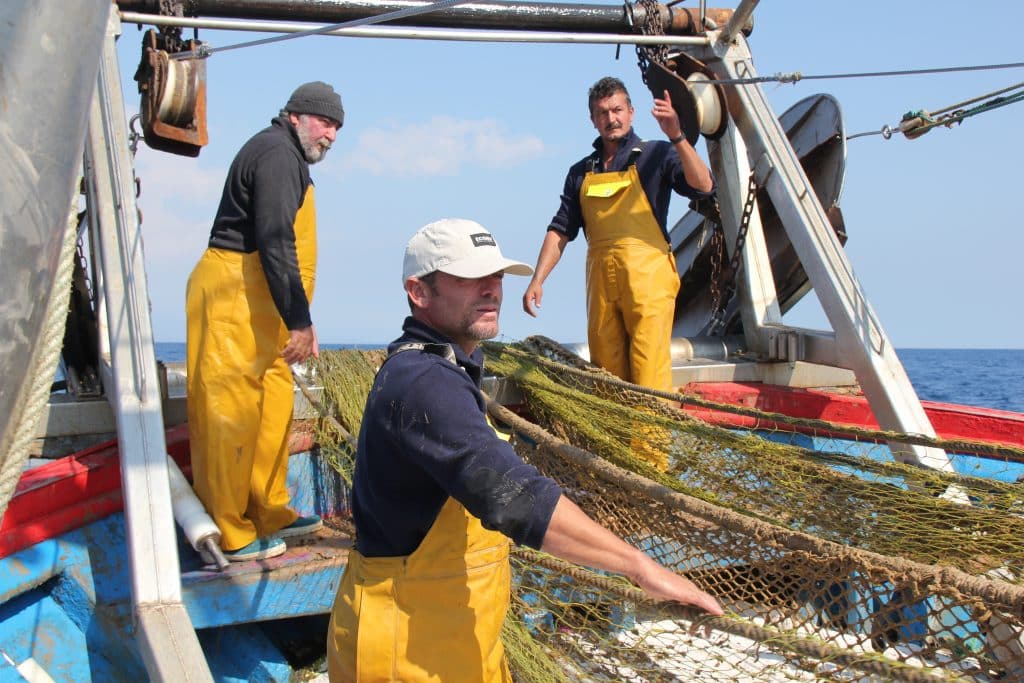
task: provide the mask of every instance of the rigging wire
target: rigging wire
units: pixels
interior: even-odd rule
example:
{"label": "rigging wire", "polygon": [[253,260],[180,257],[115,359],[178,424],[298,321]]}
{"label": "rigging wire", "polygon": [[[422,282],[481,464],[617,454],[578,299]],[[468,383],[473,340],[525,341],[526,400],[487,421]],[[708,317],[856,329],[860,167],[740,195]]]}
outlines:
{"label": "rigging wire", "polygon": [[798,71],[786,73],[779,73],[769,76],[762,76],[747,78],[725,79],[716,79],[716,83],[722,85],[741,85],[772,82],[787,83],[794,83],[804,80],[813,80],[861,78],[915,75],[1020,68],[1024,68],[1024,62],[946,67],[884,71],[829,74],[805,75]]}
{"label": "rigging wire", "polygon": [[[934,127],[942,125],[949,127],[969,117],[1016,102],[1024,100],[1024,91],[1008,97],[993,97],[1023,87],[1024,82],[954,104],[936,112],[909,111],[895,128],[912,140]],[[437,11],[470,1],[468,0],[438,0],[429,5],[410,7],[377,15],[277,36],[214,48],[200,43],[195,49],[169,55],[173,59],[207,58],[214,53],[248,47],[253,47],[308,36],[326,34],[339,30],[377,24]],[[817,80],[901,76],[1020,68],[1024,68],[1024,62],[884,71],[805,75],[798,71],[750,78],[716,79],[719,85],[743,85],[773,82],[796,83],[802,80]],[[847,140],[873,135],[880,135],[889,140],[895,130],[892,126],[886,125],[877,131],[867,131],[847,136]],[[978,102],[987,98],[994,98],[972,109],[962,110],[964,106]],[[950,111],[954,112],[946,116],[934,117]],[[704,3],[700,2],[702,16]]]}
{"label": "rigging wire", "polygon": [[239,43],[222,47],[212,48],[204,44],[199,45],[195,50],[176,53],[170,56],[175,59],[206,58],[215,53],[247,47],[251,47],[303,37],[328,33],[336,30],[376,24],[437,11],[467,2],[469,0],[439,0],[428,5],[410,7],[381,14],[329,25],[322,26],[309,30]]}
{"label": "rigging wire", "polygon": [[946,108],[930,113],[934,116],[943,114],[949,111],[956,110],[968,105],[973,104],[982,100],[1006,93],[1024,87],[1024,81],[974,98],[950,105]]}
{"label": "rigging wire", "polygon": [[[879,131],[867,131],[847,136],[847,140],[873,135],[880,135],[889,140],[894,132],[902,132],[909,140],[919,137],[933,128],[940,126],[951,127],[970,117],[1024,100],[1024,81],[992,92],[950,105],[934,112],[920,110],[907,112],[896,126],[885,125]],[[966,109],[963,107],[979,102],[977,106]],[[1013,91],[1019,91],[1012,95],[1002,96]]]}

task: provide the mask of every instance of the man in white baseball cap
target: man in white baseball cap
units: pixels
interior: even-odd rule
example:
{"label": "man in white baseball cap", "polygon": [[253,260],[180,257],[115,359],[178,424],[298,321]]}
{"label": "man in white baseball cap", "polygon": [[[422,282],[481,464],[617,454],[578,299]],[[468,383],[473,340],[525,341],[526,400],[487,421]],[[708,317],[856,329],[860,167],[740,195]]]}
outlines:
{"label": "man in white baseball cap", "polygon": [[410,240],[405,253],[403,282],[412,313],[404,322],[403,335],[389,346],[389,356],[377,374],[362,417],[352,489],[352,510],[357,536],[332,611],[327,650],[330,681],[478,681],[482,683],[511,683],[500,635],[511,600],[510,542],[540,549],[573,562],[628,575],[656,599],[675,600],[721,615],[717,601],[595,522],[565,496],[555,482],[524,462],[489,424],[482,392],[483,354],[478,342],[497,336],[504,274],[531,275],[530,266],[504,257],[491,233],[476,222],[463,219],[445,219],[425,226]]}

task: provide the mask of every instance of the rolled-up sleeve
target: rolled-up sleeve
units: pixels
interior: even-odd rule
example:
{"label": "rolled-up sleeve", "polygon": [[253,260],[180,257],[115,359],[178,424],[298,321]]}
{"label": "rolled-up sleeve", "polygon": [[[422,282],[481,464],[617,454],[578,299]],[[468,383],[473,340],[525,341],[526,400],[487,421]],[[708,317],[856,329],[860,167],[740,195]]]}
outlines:
{"label": "rolled-up sleeve", "polygon": [[578,163],[569,169],[564,184],[559,206],[548,227],[549,231],[554,230],[566,236],[571,241],[577,238],[583,225],[583,219],[580,201],[580,193],[584,175],[582,164]]}
{"label": "rolled-up sleeve", "polygon": [[714,195],[717,189],[717,183],[712,173],[712,188],[706,192],[691,187],[687,181],[677,152],[668,144],[668,151],[663,155],[662,171],[669,180],[672,188],[677,194],[693,199],[705,198]]}

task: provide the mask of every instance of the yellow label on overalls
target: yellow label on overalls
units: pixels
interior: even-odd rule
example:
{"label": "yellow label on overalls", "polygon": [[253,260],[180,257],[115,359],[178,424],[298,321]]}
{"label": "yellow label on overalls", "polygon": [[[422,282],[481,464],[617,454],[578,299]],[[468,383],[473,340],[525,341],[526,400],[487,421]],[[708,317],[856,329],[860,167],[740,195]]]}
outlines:
{"label": "yellow label on overalls", "polygon": [[614,195],[630,185],[630,180],[624,180],[622,181],[594,183],[589,184],[586,189],[586,196],[607,198]]}

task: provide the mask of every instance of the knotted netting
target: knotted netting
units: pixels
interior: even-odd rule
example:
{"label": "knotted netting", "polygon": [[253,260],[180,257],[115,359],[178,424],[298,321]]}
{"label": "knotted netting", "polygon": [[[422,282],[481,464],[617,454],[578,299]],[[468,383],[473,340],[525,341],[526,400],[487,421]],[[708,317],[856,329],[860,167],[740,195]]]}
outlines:
{"label": "knotted netting", "polygon": [[[541,339],[514,345],[487,344],[487,369],[518,394],[513,412],[492,401],[491,415],[514,430],[516,452],[560,483],[568,496],[596,520],[717,597],[728,613],[722,618],[702,618],[677,605],[652,604],[628,581],[570,565],[524,548],[514,554],[514,606],[504,639],[517,681],[580,680],[623,681],[692,680],[1024,680],[1024,540],[1021,536],[1024,486],[1010,479],[957,476],[893,462],[885,445],[851,441],[829,453],[777,442],[782,434],[736,432],[692,419],[671,404],[549,348]],[[323,353],[320,370],[326,404],[348,431],[357,433],[363,402],[382,355],[353,352]],[[350,446],[325,427],[319,443],[351,476]],[[1017,464],[1012,453],[992,462],[1012,474]],[[943,495],[952,487],[966,495],[969,505]]]}

